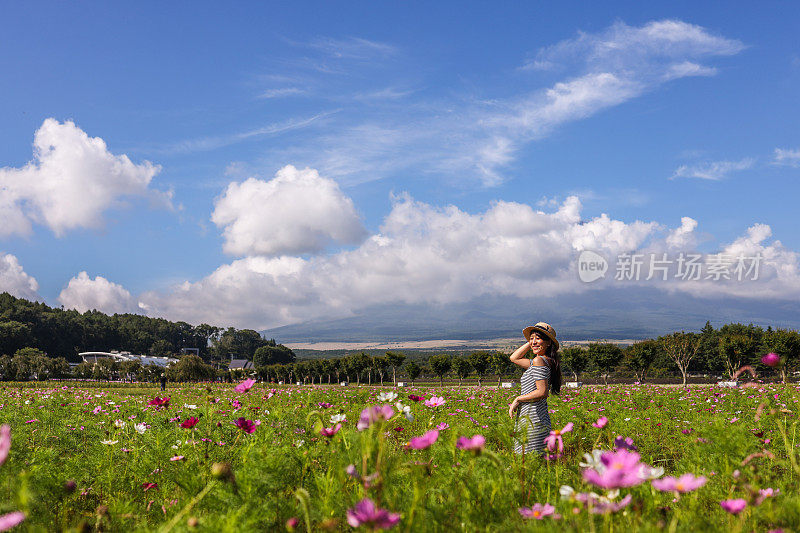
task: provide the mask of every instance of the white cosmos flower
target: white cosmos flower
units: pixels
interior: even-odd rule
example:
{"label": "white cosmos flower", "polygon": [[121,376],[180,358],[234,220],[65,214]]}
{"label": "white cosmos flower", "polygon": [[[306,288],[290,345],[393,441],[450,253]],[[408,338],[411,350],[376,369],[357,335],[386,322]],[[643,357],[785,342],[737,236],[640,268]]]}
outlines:
{"label": "white cosmos flower", "polygon": [[114,421],[114,426],[118,428],[124,428],[126,424],[123,420],[119,419],[118,419]]}
{"label": "white cosmos flower", "polygon": [[139,424],[134,424],[134,428],[138,434],[144,434],[147,429],[147,427],[145,423],[137,423]]}
{"label": "white cosmos flower", "polygon": [[197,405],[184,404],[184,408],[195,410],[197,409]]}
{"label": "white cosmos flower", "polygon": [[407,419],[409,421],[413,421],[414,419],[410,406],[406,405],[404,405],[400,402],[396,402],[396,406],[399,412],[403,414]]}
{"label": "white cosmos flower", "polygon": [[605,465],[601,462],[601,457],[604,452],[601,450],[595,449],[590,453],[585,453],[583,456],[584,460],[578,464],[583,468],[592,468],[596,470],[601,474],[605,469]]}
{"label": "white cosmos flower", "polygon": [[570,486],[566,485],[562,485],[559,489],[559,492],[563,500],[568,500],[572,497],[575,492],[574,488]]}
{"label": "white cosmos flower", "polygon": [[335,414],[337,415],[332,415],[330,418],[330,423],[333,425],[337,423],[345,422],[346,420],[346,415],[342,414]]}
{"label": "white cosmos flower", "polygon": [[398,397],[398,394],[394,392],[388,391],[390,392],[384,392],[380,393],[377,397],[378,400],[384,402],[390,402],[394,400]]}
{"label": "white cosmos flower", "polygon": [[119,441],[117,440],[104,440],[100,442],[105,445],[113,445],[117,443]]}

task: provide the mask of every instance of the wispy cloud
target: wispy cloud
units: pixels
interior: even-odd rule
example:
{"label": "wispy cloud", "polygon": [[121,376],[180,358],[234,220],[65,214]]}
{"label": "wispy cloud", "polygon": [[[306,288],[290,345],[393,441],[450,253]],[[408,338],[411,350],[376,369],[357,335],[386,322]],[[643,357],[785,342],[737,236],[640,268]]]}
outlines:
{"label": "wispy cloud", "polygon": [[305,119],[292,119],[243,132],[220,136],[213,136],[181,141],[158,150],[161,153],[187,153],[212,150],[231,145],[257,137],[274,135],[304,128],[335,114],[337,110],[317,114]]}
{"label": "wispy cloud", "polygon": [[694,165],[682,165],[676,169],[670,179],[683,178],[694,178],[717,181],[726,178],[730,173],[745,170],[751,168],[754,164],[756,160],[753,158],[745,158],[738,161],[720,161],[706,162]]}
{"label": "wispy cloud", "polygon": [[262,92],[258,97],[262,99],[282,98],[283,97],[305,94],[306,90],[300,88],[294,87],[286,87],[284,88],[278,88],[268,89]]}
{"label": "wispy cloud", "polygon": [[326,37],[321,37],[304,44],[310,48],[319,51],[333,58],[340,59],[347,59],[360,61],[364,61],[395,56],[399,54],[399,49],[391,44],[374,41],[356,37],[351,37],[343,39],[337,39]]}
{"label": "wispy cloud", "polygon": [[774,151],[774,158],[772,162],[774,164],[795,167],[800,167],[800,149],[786,149],[776,148]]}

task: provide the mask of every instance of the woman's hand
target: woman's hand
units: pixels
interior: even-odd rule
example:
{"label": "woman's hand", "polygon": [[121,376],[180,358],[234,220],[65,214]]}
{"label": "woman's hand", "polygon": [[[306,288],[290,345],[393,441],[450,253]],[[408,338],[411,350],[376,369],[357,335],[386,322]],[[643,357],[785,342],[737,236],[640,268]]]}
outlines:
{"label": "woman's hand", "polygon": [[513,402],[510,404],[509,409],[509,416],[513,418],[514,417],[514,413],[518,408],[520,403],[518,399],[519,398],[515,398]]}

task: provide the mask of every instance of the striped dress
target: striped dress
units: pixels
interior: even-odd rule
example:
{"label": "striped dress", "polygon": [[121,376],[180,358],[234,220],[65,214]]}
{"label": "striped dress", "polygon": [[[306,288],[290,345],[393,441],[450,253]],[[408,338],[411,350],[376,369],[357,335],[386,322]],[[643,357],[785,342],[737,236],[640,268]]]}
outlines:
{"label": "striped dress", "polygon": [[[551,432],[551,425],[546,397],[538,401],[520,403],[517,413],[515,427],[519,440],[515,440],[515,453],[522,454],[536,453],[543,454],[545,449],[544,439]],[[532,360],[530,367],[526,369],[521,378],[521,394],[525,395],[535,390],[537,380],[547,379],[549,388],[550,370],[548,366],[534,366]]]}

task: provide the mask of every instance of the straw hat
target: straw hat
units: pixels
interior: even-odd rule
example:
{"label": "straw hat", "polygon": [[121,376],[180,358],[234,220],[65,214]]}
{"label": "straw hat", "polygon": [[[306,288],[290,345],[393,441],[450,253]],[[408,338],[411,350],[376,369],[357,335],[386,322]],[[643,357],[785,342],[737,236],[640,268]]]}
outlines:
{"label": "straw hat", "polygon": [[556,337],[556,333],[553,327],[546,323],[542,322],[538,322],[533,326],[526,327],[523,331],[523,334],[529,342],[531,334],[535,331],[547,337],[555,346],[555,351],[559,350],[559,342]]}

